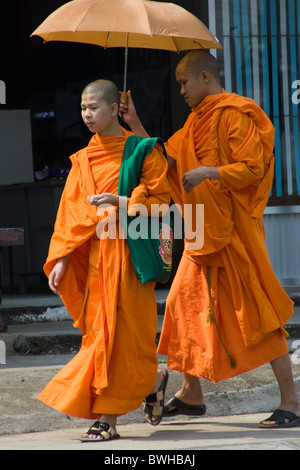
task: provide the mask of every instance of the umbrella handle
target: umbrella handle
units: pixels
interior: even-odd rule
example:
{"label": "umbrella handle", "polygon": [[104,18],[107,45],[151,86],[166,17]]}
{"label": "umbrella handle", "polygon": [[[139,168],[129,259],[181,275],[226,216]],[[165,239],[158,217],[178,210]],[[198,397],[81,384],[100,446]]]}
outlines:
{"label": "umbrella handle", "polygon": [[124,101],[127,106],[128,102],[128,96],[127,92],[123,92],[125,91],[121,92],[120,91],[120,96],[123,101]]}
{"label": "umbrella handle", "polygon": [[127,87],[127,77],[128,59],[128,42],[129,36],[127,32],[126,36],[125,55],[124,73],[124,77],[123,90],[120,94],[121,99],[125,102],[126,106],[128,103],[128,96],[126,91]]}
{"label": "umbrella handle", "polygon": [[123,93],[125,93],[127,88],[127,78],[128,60],[128,43],[129,37],[128,33],[126,33],[126,37],[125,54],[124,72]]}

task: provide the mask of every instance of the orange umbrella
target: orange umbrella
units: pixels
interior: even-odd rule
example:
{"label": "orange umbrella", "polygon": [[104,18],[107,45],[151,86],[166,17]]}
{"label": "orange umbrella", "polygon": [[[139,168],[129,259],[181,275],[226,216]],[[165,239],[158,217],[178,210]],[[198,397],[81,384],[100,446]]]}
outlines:
{"label": "orange umbrella", "polygon": [[99,45],[105,48],[112,47],[125,47],[125,67],[124,90],[126,92],[127,61],[128,47],[139,48],[159,49],[179,52],[184,50],[201,49],[223,49],[218,41],[201,21],[183,8],[174,4],[145,0],[73,0],[54,11],[32,34],[40,36],[46,41],[65,41],[85,43]]}

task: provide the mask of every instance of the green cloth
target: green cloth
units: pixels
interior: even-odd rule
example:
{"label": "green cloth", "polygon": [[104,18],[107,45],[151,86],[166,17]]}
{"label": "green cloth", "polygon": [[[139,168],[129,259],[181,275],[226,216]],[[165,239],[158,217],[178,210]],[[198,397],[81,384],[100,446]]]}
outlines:
{"label": "green cloth", "polygon": [[[164,262],[158,249],[162,246],[159,237],[151,239],[151,231],[160,234],[162,226],[159,217],[146,217],[139,215],[133,217],[129,217],[125,209],[120,208],[119,211],[120,220],[124,228],[128,243],[132,260],[138,280],[143,284],[150,282],[158,282],[162,283],[167,282],[170,276],[172,265]],[[133,190],[139,185],[144,161],[147,156],[151,153],[156,143],[160,143],[166,158],[166,154],[163,141],[159,138],[151,138],[145,139],[138,136],[129,136],[124,149],[118,187],[118,195],[130,198]],[[129,228],[130,224],[138,218],[145,228],[147,224],[147,238],[132,238]],[[154,225],[156,225],[155,229],[153,230]]]}

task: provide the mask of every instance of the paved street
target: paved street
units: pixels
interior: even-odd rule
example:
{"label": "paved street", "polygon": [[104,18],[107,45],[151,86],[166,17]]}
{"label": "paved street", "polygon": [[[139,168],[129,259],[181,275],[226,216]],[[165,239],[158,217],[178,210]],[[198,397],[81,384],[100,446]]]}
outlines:
{"label": "paved street", "polygon": [[157,427],[152,427],[148,424],[139,423],[120,425],[118,431],[121,435],[121,439],[109,442],[93,443],[79,443],[80,432],[85,432],[85,428],[53,431],[18,435],[0,436],[0,450],[101,450],[98,463],[103,463],[104,459],[113,457],[111,452],[115,452],[115,458],[123,455],[139,457],[139,463],[145,463],[149,457],[147,451],[158,458],[164,452],[171,457],[175,455],[182,455],[182,451],[187,451],[190,458],[201,450],[300,450],[300,429],[270,430],[258,430],[257,423],[266,415],[256,414],[224,417],[213,417],[184,420],[180,419],[172,422],[164,422]]}
{"label": "paved street", "polygon": [[[15,339],[21,335],[32,341],[42,341],[49,337],[57,340],[66,336],[72,337],[77,334],[70,321],[63,317],[59,320],[52,316],[58,313],[55,306],[51,304],[47,309],[47,315],[53,317],[52,321],[29,323],[8,326],[8,332],[0,334],[0,339],[7,344],[7,358],[5,365],[0,365],[0,450],[80,450],[101,449],[103,458],[112,449],[120,455],[130,451],[135,455],[136,449],[148,451],[181,453],[179,451],[194,452],[197,457],[197,450],[221,450],[225,449],[246,450],[300,450],[300,428],[265,430],[258,429],[258,422],[269,415],[279,404],[279,394],[272,370],[268,364],[238,377],[215,384],[206,381],[202,381],[207,409],[207,416],[200,418],[187,418],[181,417],[165,420],[157,427],[153,427],[146,423],[141,409],[120,418],[118,430],[122,438],[116,441],[93,444],[81,444],[78,439],[92,423],[58,413],[37,400],[37,395],[51,379],[75,354],[48,354],[26,355],[15,354],[13,346]],[[297,392],[300,397],[300,356],[298,343],[299,339],[300,310],[297,306],[292,320],[294,336],[289,339],[291,348],[293,344],[297,349],[294,353],[293,370]],[[166,399],[170,397],[181,387],[182,375],[171,370]],[[161,368],[166,367],[165,358],[159,357]],[[163,318],[159,317],[159,329]]]}

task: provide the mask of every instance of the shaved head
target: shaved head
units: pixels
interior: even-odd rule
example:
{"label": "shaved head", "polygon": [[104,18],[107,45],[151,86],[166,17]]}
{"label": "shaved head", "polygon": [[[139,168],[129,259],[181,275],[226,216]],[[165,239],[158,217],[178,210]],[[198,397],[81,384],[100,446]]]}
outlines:
{"label": "shaved head", "polygon": [[206,50],[194,50],[183,57],[181,61],[179,62],[179,66],[183,66],[186,70],[194,75],[199,75],[201,72],[205,71],[212,75],[219,83],[219,69],[217,60]]}
{"label": "shaved head", "polygon": [[118,115],[120,100],[120,96],[118,88],[114,82],[108,80],[100,79],[88,84],[83,90],[81,98],[81,113],[84,122],[91,132],[96,133],[102,136],[117,136],[124,135],[119,123]]}
{"label": "shaved head", "polygon": [[176,69],[176,81],[181,85],[180,92],[191,109],[197,107],[206,97],[210,95],[222,93],[222,88],[219,77],[218,65],[216,59],[208,52],[204,50],[197,50],[190,52],[181,59]]}
{"label": "shaved head", "polygon": [[111,105],[115,103],[119,106],[120,102],[120,96],[119,91],[117,85],[113,82],[109,80],[100,79],[95,81],[94,81],[87,85],[83,90],[82,95],[100,93],[101,95],[101,99],[105,101],[107,104]]}

